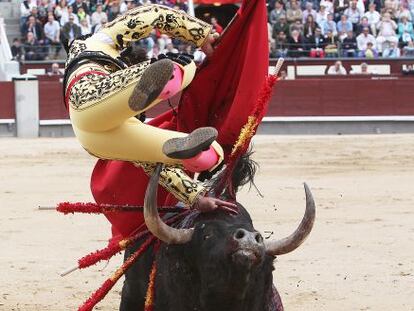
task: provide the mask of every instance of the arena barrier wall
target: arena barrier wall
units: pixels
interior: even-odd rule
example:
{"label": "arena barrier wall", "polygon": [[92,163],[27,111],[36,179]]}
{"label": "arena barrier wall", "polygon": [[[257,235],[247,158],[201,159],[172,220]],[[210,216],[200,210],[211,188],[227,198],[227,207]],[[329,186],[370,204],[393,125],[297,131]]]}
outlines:
{"label": "arena barrier wall", "polygon": [[[368,123],[374,126],[369,127],[364,126],[360,127],[361,132],[377,133],[382,132],[414,132],[414,100],[414,79],[410,77],[348,76],[340,77],[311,78],[292,80],[282,80],[278,82],[270,103],[265,123],[262,127],[264,133],[296,134],[305,133],[353,133],[359,131],[357,124]],[[40,136],[73,136],[68,115],[63,102],[61,86],[62,78],[58,76],[38,76],[39,94]],[[15,117],[15,99],[13,82],[0,82],[0,136],[11,136]],[[150,118],[171,108],[165,101],[146,114]],[[171,100],[171,105],[175,106],[178,101],[178,96]],[[306,131],[306,126],[313,129]],[[6,133],[5,124],[9,127]],[[349,131],[343,128],[352,127]],[[334,117],[347,117],[340,119]]]}

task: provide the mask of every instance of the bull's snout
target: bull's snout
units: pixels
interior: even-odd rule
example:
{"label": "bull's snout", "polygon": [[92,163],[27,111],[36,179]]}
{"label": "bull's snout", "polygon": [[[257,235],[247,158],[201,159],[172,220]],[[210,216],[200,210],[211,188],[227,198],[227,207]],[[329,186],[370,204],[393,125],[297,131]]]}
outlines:
{"label": "bull's snout", "polygon": [[251,232],[246,230],[242,228],[238,228],[235,232],[233,236],[234,240],[236,240],[239,244],[244,245],[250,245],[263,244],[263,239],[260,233],[256,232]]}
{"label": "bull's snout", "polygon": [[254,264],[261,260],[264,254],[265,248],[263,238],[260,233],[247,231],[246,229],[240,228],[234,232],[233,236],[233,240],[237,246],[237,250],[233,254],[233,260],[239,264],[248,265]]}

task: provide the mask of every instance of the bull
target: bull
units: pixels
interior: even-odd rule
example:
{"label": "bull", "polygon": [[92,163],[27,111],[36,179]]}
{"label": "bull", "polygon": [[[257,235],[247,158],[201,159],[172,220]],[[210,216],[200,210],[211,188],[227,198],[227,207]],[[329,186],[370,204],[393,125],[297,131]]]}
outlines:
{"label": "bull", "polygon": [[[315,204],[310,190],[305,183],[306,205],[305,214],[298,228],[288,237],[278,240],[264,240],[261,234],[254,228],[252,220],[248,212],[241,204],[237,203],[238,211],[236,216],[220,209],[209,213],[199,213],[195,211],[187,222],[186,228],[174,228],[166,225],[160,217],[157,210],[157,187],[161,167],[159,164],[149,182],[145,198],[144,209],[145,222],[148,228],[162,243],[156,255],[149,250],[127,273],[122,292],[120,311],[143,310],[148,283],[148,276],[154,259],[156,260],[157,272],[155,279],[155,301],[153,307],[155,311],[283,311],[283,306],[279,295],[273,284],[273,264],[276,256],[288,253],[300,246],[312,229],[315,217]],[[141,245],[138,243],[126,251],[126,259]]]}

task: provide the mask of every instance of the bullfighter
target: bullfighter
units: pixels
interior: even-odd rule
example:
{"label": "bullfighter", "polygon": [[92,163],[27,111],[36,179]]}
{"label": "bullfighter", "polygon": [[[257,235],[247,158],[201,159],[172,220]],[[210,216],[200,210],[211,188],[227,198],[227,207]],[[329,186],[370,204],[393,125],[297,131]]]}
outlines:
{"label": "bullfighter", "polygon": [[186,87],[193,79],[196,69],[194,62],[184,57],[166,58],[154,62],[144,61],[137,62],[131,53],[131,46],[134,42],[147,37],[155,30],[199,47],[208,54],[213,50],[212,44],[216,38],[211,33],[212,26],[183,12],[159,5],[144,5],[131,10],[102,27],[99,31],[91,36],[76,39],[69,45],[67,61],[65,65],[64,92],[65,103],[68,108],[74,132],[84,149],[92,155],[102,159],[130,161],[142,167],[150,175],[158,162],[166,164],[161,175],[160,183],[179,200],[190,206],[204,210],[209,210],[222,206],[233,206],[232,204],[206,196],[206,189],[202,184],[191,178],[184,172],[183,168],[192,172],[198,172],[215,169],[223,160],[223,150],[215,140],[217,136],[216,129],[209,127],[199,128],[189,134],[166,130],[147,125],[135,117],[162,101],[176,94]]}

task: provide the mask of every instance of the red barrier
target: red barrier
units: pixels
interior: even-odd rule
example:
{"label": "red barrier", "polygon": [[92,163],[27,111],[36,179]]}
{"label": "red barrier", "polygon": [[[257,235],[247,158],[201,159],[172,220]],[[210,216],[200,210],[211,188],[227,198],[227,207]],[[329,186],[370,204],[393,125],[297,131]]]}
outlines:
{"label": "red barrier", "polygon": [[15,101],[14,86],[13,82],[0,82],[0,119],[15,119]]}
{"label": "red barrier", "polygon": [[342,79],[311,79],[289,80],[280,81],[277,85],[270,104],[267,116],[374,116],[397,115],[414,115],[414,106],[412,103],[414,96],[414,79],[380,80],[376,80],[368,78],[354,79],[347,79],[346,77]]}
{"label": "red barrier", "polygon": [[[278,82],[270,104],[267,116],[367,116],[404,115],[414,115],[414,107],[413,103],[414,93],[414,79],[408,78],[403,78],[392,80],[377,80],[369,78],[335,78],[329,79],[310,79],[286,80]],[[40,120],[68,119],[68,114],[63,103],[61,85],[58,77],[40,77],[39,82]],[[0,119],[15,119],[14,96],[14,87],[12,82],[0,82]],[[147,117],[152,117],[169,109],[168,104],[164,102],[156,106],[147,113]],[[174,97],[172,102],[175,107],[179,97]]]}
{"label": "red barrier", "polygon": [[62,83],[61,81],[62,77],[58,76],[38,76],[39,80],[39,112],[40,120],[66,119],[70,118],[64,105],[62,91]]}

